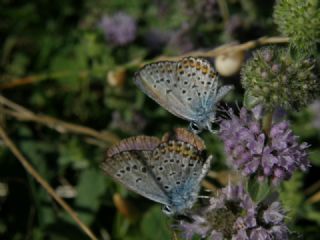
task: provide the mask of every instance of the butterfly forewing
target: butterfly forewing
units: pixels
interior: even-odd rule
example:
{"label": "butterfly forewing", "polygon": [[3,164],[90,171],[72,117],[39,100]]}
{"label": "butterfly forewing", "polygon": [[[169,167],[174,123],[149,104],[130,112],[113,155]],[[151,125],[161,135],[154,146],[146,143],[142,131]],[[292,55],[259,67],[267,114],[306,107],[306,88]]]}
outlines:
{"label": "butterfly forewing", "polygon": [[[152,200],[163,204],[167,204],[169,203],[167,195],[153,175],[149,162],[153,154],[153,146],[155,138],[151,137],[142,136],[138,137],[122,140],[121,142],[110,149],[107,154],[107,158],[102,162],[102,168],[105,172],[124,185],[133,191],[143,196]],[[144,145],[146,150],[141,150]]]}
{"label": "butterfly forewing", "polygon": [[207,60],[199,58],[187,57],[178,62],[177,67],[177,75],[181,80],[182,86],[186,91],[186,96],[183,100],[185,105],[190,105],[197,109],[197,113],[202,110],[202,111],[206,110],[205,108],[207,105],[208,99],[214,95],[215,95],[218,87],[218,80],[215,72],[212,68],[210,64]]}
{"label": "butterfly forewing", "polygon": [[187,95],[187,90],[181,87],[182,82],[177,76],[177,62],[167,61],[162,62],[153,63],[146,66],[136,73],[135,78],[135,82],[140,89],[146,94],[170,112],[179,117],[188,120],[195,120],[196,112],[189,106],[185,104],[184,99]]}

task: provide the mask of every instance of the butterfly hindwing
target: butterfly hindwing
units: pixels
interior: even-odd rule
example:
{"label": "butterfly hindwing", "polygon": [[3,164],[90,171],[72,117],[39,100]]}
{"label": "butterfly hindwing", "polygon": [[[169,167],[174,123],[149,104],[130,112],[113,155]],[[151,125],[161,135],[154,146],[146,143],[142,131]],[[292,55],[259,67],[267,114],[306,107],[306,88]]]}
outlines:
{"label": "butterfly hindwing", "polygon": [[188,120],[195,120],[196,112],[192,109],[191,105],[186,105],[183,99],[183,95],[186,94],[185,90],[181,88],[181,84],[178,79],[176,70],[177,68],[177,62],[169,61],[165,61],[161,62],[153,63],[147,65],[137,72],[135,76],[135,82],[140,89],[151,98],[163,107],[173,114],[181,118]]}

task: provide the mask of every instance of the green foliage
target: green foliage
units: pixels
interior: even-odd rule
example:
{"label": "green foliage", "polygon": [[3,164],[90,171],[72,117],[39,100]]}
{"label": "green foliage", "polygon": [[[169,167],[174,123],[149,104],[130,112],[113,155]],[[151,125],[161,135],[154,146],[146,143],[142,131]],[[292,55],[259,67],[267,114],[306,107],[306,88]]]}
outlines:
{"label": "green foliage", "polygon": [[292,220],[296,219],[298,214],[302,214],[301,209],[303,202],[303,196],[300,194],[296,194],[301,191],[302,185],[302,179],[303,175],[300,173],[295,173],[290,180],[284,183],[280,192],[280,197],[284,205],[286,212],[287,210],[288,218],[287,220],[289,223],[293,221]]}
{"label": "green foliage", "polygon": [[109,186],[106,184],[105,177],[101,173],[100,169],[87,169],[84,171],[82,171],[79,177],[79,181],[76,189],[77,191],[77,197],[75,200],[75,206],[81,209],[84,209],[84,211],[79,213],[79,217],[87,224],[90,225],[94,220],[95,214],[99,209],[103,195]]}
{"label": "green foliage", "polygon": [[145,237],[144,239],[153,239],[157,240],[166,239],[170,239],[172,234],[170,229],[169,231],[170,226],[170,222],[168,218],[163,215],[160,208],[158,207],[152,207],[144,217],[141,223],[141,226],[142,232]]}
{"label": "green foliage", "polygon": [[308,0],[304,1],[298,0],[279,0],[275,6],[274,15],[274,21],[278,26],[279,32],[286,36],[290,37],[290,44],[298,51],[305,54],[315,54],[316,50],[316,44],[319,43],[320,35],[320,0]]}
{"label": "green foliage", "polygon": [[[103,132],[115,134],[120,138],[141,134],[159,136],[176,127],[186,127],[187,123],[171,115],[135,87],[132,80],[133,73],[137,70],[139,60],[152,60],[162,54],[178,55],[187,51],[216,47],[231,40],[243,42],[274,33],[276,29],[271,20],[272,4],[267,1],[258,4],[253,1],[177,1],[120,0],[68,1],[16,1],[4,0],[0,6],[0,92],[6,97],[38,114],[46,115]],[[55,189],[68,186],[75,194],[64,199],[100,239],[136,240],[141,239],[173,239],[172,220],[161,212],[160,206],[135,195],[103,174],[99,166],[109,145],[91,136],[75,134],[58,125],[52,125],[34,121],[26,122],[8,115],[0,104],[0,122],[17,146],[45,180]],[[0,239],[88,239],[79,227],[39,185],[0,141],[0,182],[8,185],[8,192],[0,196]],[[262,57],[260,50],[244,67],[243,80],[247,102],[254,105],[262,101],[272,106],[303,107],[315,97],[318,86],[315,82],[312,62],[289,55],[286,49],[274,51],[271,47],[272,64]],[[291,39],[290,45],[302,52],[313,53],[315,44],[319,39],[319,5],[314,1],[279,1],[274,17],[280,31]],[[297,175],[283,186],[281,197],[289,212],[292,228],[311,235],[319,229],[319,210],[316,206],[305,203],[302,189],[312,184],[317,174],[311,171],[302,186],[302,175]],[[114,46],[104,38],[103,30],[97,26],[102,16],[111,15],[120,11],[131,16],[137,21],[137,36],[132,43],[119,47]],[[313,147],[310,156],[313,167],[319,167],[320,153],[318,149],[320,130],[313,128],[311,115],[304,112],[291,117],[294,121],[294,130],[304,140],[310,140]],[[214,156],[212,169],[217,172],[227,169],[224,147],[218,137],[209,133],[202,133],[208,152]],[[114,201],[114,195],[119,192],[134,201],[140,215],[134,221],[121,214]],[[235,85],[234,95],[225,100],[231,105],[242,100],[243,93],[239,83],[239,74],[231,78],[221,78],[222,82]],[[251,185],[253,195],[258,202],[269,189]],[[110,81],[110,72],[116,72],[120,70],[123,78],[115,84]],[[272,63],[281,65],[280,73],[273,73]],[[308,225],[307,230],[299,226],[301,222]],[[212,180],[217,186],[221,186],[220,182]],[[265,72],[268,76],[269,82],[264,79]],[[287,80],[282,84],[281,77]],[[225,2],[226,8],[220,5]],[[3,87],[6,83],[11,87]]]}
{"label": "green foliage", "polygon": [[254,178],[250,178],[247,183],[247,187],[246,185],[247,191],[254,202],[258,203],[262,202],[270,193],[271,189],[270,183],[269,185],[268,180],[260,181]]}

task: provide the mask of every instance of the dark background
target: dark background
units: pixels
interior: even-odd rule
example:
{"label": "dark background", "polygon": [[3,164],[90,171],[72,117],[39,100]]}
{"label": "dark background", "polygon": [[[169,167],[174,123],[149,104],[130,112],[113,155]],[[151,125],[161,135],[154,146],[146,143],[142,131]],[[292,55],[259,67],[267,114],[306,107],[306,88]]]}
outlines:
{"label": "dark background", "polygon": [[[132,77],[142,59],[151,60],[160,55],[176,56],[194,50],[212,48],[235,41],[241,43],[264,36],[281,36],[272,20],[273,1],[248,1],[232,0],[226,1],[206,0],[202,1],[178,0],[163,1],[155,0],[124,1],[120,0],[67,1],[61,0],[24,1],[2,0],[0,7],[0,94],[37,114],[43,114],[71,123],[88,127],[112,136],[103,141],[92,136],[73,133],[45,122],[25,121],[3,110],[8,108],[0,104],[0,123],[13,141],[37,170],[72,207],[100,239],[171,239],[170,220],[160,211],[160,206],[130,192],[104,175],[98,166],[104,157],[105,149],[117,139],[142,134],[160,136],[165,132],[179,126],[186,127],[188,123],[173,116],[144,95],[133,83]],[[78,226],[25,170],[0,140],[0,239],[87,239]],[[309,107],[289,114],[295,133],[300,136],[300,140],[311,143],[310,159],[313,166],[306,174],[298,173],[280,189],[283,204],[288,211],[288,226],[296,237],[302,239],[319,239],[320,217],[319,205],[320,195],[319,169],[320,163],[320,105],[319,101]],[[132,19],[128,30],[121,33],[129,41],[120,44],[109,38],[100,24],[103,17],[110,17],[119,12],[128,15]],[[222,174],[227,170],[222,144],[217,137],[208,133],[202,133],[208,149],[215,157],[212,169],[222,175],[221,180],[207,178],[215,187],[221,187],[226,177]],[[235,90],[224,101],[230,106],[241,105],[243,94],[238,73],[231,77],[221,77],[223,82],[235,85]],[[248,51],[244,54],[246,60],[252,53]],[[133,31],[132,36],[128,36],[128,31]],[[115,23],[111,28],[118,29]]]}

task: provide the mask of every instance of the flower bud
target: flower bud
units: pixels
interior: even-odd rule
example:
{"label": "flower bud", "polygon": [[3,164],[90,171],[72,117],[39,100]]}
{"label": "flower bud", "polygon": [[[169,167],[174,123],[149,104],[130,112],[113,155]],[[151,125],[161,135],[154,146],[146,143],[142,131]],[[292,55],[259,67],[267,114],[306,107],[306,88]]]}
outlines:
{"label": "flower bud", "polygon": [[244,52],[242,51],[237,51],[235,52],[229,53],[224,55],[220,55],[215,58],[215,65],[216,69],[221,76],[229,77],[239,72],[240,69],[243,62],[244,56]]}
{"label": "flower bud", "polygon": [[126,70],[122,68],[120,68],[113,70],[109,71],[107,76],[107,80],[110,85],[110,86],[117,87],[122,87],[125,81],[126,75]]}

